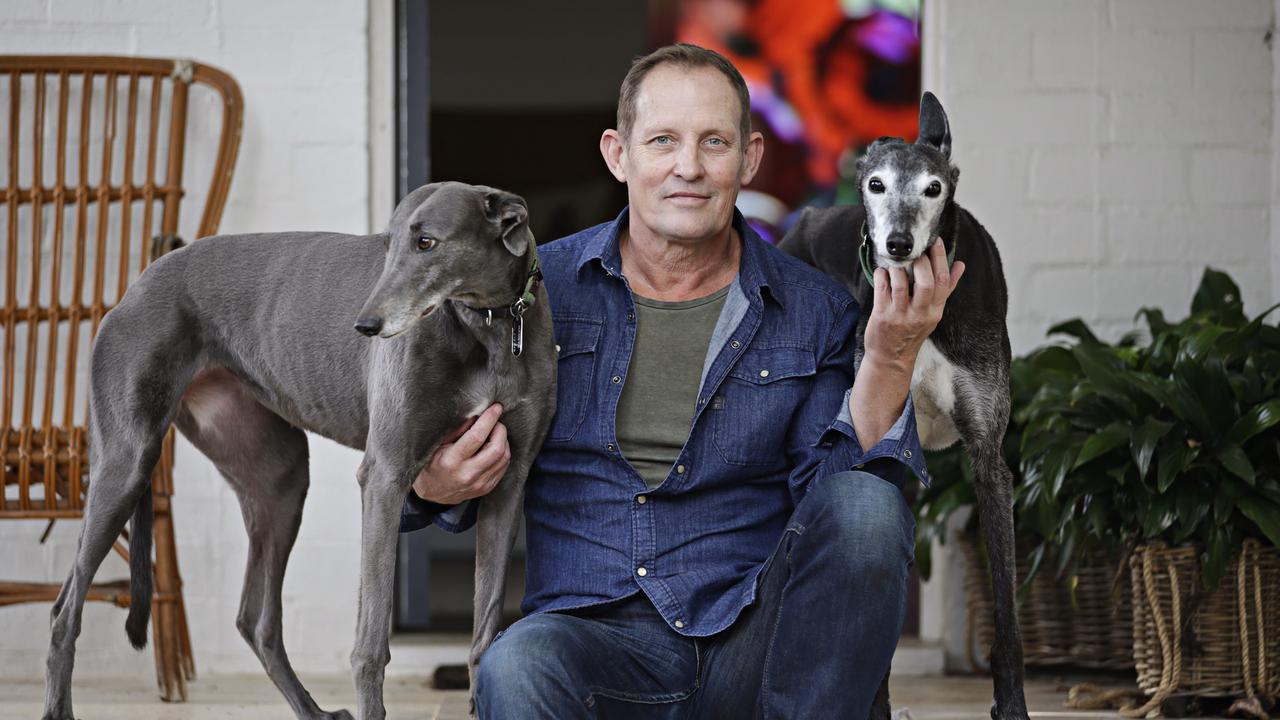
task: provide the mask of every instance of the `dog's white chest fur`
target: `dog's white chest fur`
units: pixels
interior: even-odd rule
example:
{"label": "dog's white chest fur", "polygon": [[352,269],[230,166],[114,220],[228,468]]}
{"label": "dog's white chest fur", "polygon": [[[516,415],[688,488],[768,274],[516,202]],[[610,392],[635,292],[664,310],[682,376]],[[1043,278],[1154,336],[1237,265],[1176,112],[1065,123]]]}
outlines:
{"label": "dog's white chest fur", "polygon": [[951,445],[960,438],[952,418],[956,403],[955,390],[956,382],[964,371],[956,366],[940,353],[930,338],[926,339],[917,356],[913,374],[911,387],[915,408],[918,431],[922,446],[929,450],[938,450]]}

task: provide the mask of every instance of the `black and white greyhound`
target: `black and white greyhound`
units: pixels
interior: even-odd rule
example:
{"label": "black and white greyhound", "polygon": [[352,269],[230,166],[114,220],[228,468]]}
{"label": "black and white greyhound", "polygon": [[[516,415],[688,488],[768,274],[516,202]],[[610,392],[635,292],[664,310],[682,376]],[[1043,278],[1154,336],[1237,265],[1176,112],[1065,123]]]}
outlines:
{"label": "black and white greyhound", "polygon": [[[856,331],[856,365],[862,361],[864,332],[874,297],[873,272],[876,267],[907,268],[940,237],[949,261],[963,260],[966,274],[947,302],[943,318],[919,351],[911,384],[921,442],[926,449],[937,450],[962,440],[976,474],[978,510],[989,554],[994,603],[995,643],[991,655],[995,702],[991,714],[994,720],[1026,720],[1022,651],[1015,604],[1015,575],[1011,472],[1004,461],[1002,445],[1010,410],[1009,388],[1010,346],[1006,324],[1007,292],[1001,261],[993,239],[975,218],[954,201],[959,171],[950,161],[951,137],[947,116],[936,97],[926,91],[921,102],[918,139],[913,145],[897,138],[882,138],[873,143],[858,164],[857,175],[863,205],[806,210],[779,246],[844,284],[864,311]],[[871,711],[872,720],[890,718],[887,675]]]}

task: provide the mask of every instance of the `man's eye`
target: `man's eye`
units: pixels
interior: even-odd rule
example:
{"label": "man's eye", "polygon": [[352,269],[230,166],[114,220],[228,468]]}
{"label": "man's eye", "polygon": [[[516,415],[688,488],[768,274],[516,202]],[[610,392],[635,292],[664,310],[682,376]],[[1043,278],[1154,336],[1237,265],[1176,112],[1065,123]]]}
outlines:
{"label": "man's eye", "polygon": [[720,138],[714,138],[714,137],[707,140],[708,144],[718,147],[723,146],[726,144],[724,140]]}
{"label": "man's eye", "polygon": [[417,241],[418,250],[429,251],[435,248],[438,243],[438,239],[428,236],[420,236]]}
{"label": "man's eye", "polygon": [[663,145],[668,145],[673,141],[671,137],[666,135],[657,137],[652,141],[656,144]]}

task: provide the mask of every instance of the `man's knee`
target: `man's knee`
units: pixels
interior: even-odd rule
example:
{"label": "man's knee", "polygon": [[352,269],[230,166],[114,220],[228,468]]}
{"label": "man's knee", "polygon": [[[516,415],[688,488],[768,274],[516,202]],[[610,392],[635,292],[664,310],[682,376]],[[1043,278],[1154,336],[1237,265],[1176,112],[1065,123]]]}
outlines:
{"label": "man's knee", "polygon": [[834,474],[815,481],[805,497],[806,513],[804,534],[816,542],[828,545],[842,564],[848,563],[859,566],[883,566],[869,569],[898,569],[911,562],[914,551],[914,519],[900,489],[895,485],[873,474],[851,471]]}
{"label": "man's knee", "polygon": [[482,656],[476,670],[474,696],[482,717],[522,717],[521,713],[512,715],[510,711],[552,707],[573,700],[575,694],[570,682],[575,673],[564,662],[569,654],[555,650],[564,640],[565,633],[559,622],[564,617],[553,615],[535,615],[520,620],[495,640]]}

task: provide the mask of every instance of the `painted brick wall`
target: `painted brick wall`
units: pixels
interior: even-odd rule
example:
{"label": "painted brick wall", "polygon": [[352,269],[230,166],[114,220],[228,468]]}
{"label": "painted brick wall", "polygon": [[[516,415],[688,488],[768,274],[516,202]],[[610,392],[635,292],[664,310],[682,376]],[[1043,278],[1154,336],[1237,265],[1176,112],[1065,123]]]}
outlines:
{"label": "painted brick wall", "polygon": [[958,199],[987,226],[1001,249],[1010,291],[1010,326],[1015,353],[1042,342],[1045,329],[1058,320],[1080,315],[1113,337],[1128,329],[1138,308],[1153,305],[1181,318],[1206,263],[1229,271],[1242,286],[1248,312],[1259,312],[1278,296],[1270,209],[1278,196],[1272,180],[1273,59],[1268,39],[1276,9],[1272,0],[974,0],[961,3],[931,3],[936,43],[928,49],[931,80],[951,117],[955,160],[962,170]]}
{"label": "painted brick wall", "polygon": [[[1001,251],[1010,294],[1009,326],[1015,354],[1044,343],[1047,327],[1078,315],[1113,339],[1132,327],[1134,313],[1143,306],[1161,307],[1171,319],[1183,317],[1206,264],[1229,271],[1242,287],[1248,313],[1257,313],[1280,299],[1280,186],[1280,75],[1271,37],[1280,0],[945,0],[925,3],[924,86],[937,92],[950,116],[954,140],[953,158],[962,170],[958,198],[991,232]],[[934,577],[922,592],[922,636],[944,642],[950,665],[964,669],[962,567],[950,547],[935,547]]]}
{"label": "painted brick wall", "polygon": [[[367,0],[6,0],[0,6],[0,53],[113,54],[192,58],[228,70],[241,83],[246,107],[243,142],[221,232],[315,229],[368,232]],[[312,488],[284,590],[285,641],[294,662],[301,670],[345,671],[353,637],[359,537],[359,496],[354,476],[359,454],[312,437]],[[184,444],[180,445],[174,510],[196,663],[201,672],[260,671],[260,665],[233,628],[247,546],[238,505],[229,488],[204,458]],[[0,578],[61,581],[71,567],[79,525],[61,522],[45,547],[35,545],[44,523],[8,522],[0,525]],[[129,647],[123,633],[124,612],[113,607],[89,604],[79,645],[77,673],[152,673],[152,652],[136,653]],[[48,638],[48,606],[0,607],[0,675],[41,675]],[[213,98],[193,94],[186,179],[189,186],[212,169]],[[113,554],[98,577],[125,578],[125,566]],[[196,214],[187,207],[184,220],[193,223]]]}

